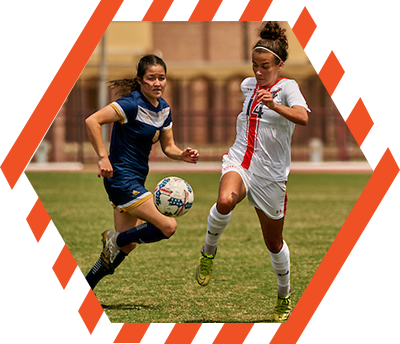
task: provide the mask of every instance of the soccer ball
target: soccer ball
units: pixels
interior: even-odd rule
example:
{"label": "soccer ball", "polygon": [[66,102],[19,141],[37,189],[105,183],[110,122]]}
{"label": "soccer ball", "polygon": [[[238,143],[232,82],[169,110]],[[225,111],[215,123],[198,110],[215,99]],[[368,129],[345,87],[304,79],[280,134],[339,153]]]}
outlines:
{"label": "soccer ball", "polygon": [[160,181],[157,185],[153,193],[153,197],[154,203],[159,211],[163,214],[167,216],[171,216],[176,217],[181,216],[187,213],[191,208],[193,204],[194,199],[194,195],[192,187],[184,180],[178,177],[167,177]]}

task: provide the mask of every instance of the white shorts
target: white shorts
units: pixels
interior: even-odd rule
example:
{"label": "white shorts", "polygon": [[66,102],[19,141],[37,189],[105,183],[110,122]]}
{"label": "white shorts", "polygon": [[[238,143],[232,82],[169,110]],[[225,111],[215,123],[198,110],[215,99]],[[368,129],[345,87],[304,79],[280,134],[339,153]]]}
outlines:
{"label": "white shorts", "polygon": [[287,199],[286,186],[286,181],[271,181],[254,174],[245,169],[239,164],[231,159],[230,159],[228,155],[224,155],[222,161],[222,167],[221,178],[226,172],[235,171],[240,175],[246,189],[249,205],[261,210],[270,218],[276,220],[283,218],[286,214]]}

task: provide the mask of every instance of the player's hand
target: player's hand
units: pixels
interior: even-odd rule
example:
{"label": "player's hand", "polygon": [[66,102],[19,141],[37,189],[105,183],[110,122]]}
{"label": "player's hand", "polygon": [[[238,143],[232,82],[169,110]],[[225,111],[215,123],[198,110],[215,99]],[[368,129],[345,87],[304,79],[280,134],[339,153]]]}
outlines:
{"label": "player's hand", "polygon": [[261,102],[270,109],[273,110],[275,106],[275,102],[274,104],[272,93],[264,89],[261,89],[257,92],[256,99],[259,102]]}
{"label": "player's hand", "polygon": [[189,147],[182,151],[182,152],[181,156],[183,161],[196,164],[199,158],[199,154],[197,150],[194,150]]}
{"label": "player's hand", "polygon": [[99,179],[101,176],[104,177],[109,178],[113,177],[113,169],[108,157],[104,157],[106,158],[100,158],[98,164],[99,169],[98,174]]}

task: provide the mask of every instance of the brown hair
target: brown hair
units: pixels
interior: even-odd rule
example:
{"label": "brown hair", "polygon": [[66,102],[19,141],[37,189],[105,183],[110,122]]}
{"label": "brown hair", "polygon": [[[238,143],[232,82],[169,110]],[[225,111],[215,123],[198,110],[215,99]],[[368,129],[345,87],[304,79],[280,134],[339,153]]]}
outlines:
{"label": "brown hair", "polygon": [[[259,31],[259,35],[261,39],[255,44],[253,50],[257,50],[258,47],[262,47],[272,51],[275,54],[280,57],[275,56],[275,60],[277,64],[281,61],[286,62],[288,55],[288,41],[286,35],[286,30],[280,27],[278,23],[271,21],[267,21]],[[261,49],[258,50],[261,51]]]}
{"label": "brown hair", "polygon": [[145,74],[148,67],[151,66],[161,65],[164,69],[165,73],[167,72],[167,68],[165,62],[159,57],[153,54],[149,54],[142,57],[139,62],[137,66],[137,74],[135,78],[131,79],[124,79],[112,80],[108,82],[110,89],[119,88],[117,95],[126,96],[135,91],[140,89],[140,85],[137,79],[141,79]]}

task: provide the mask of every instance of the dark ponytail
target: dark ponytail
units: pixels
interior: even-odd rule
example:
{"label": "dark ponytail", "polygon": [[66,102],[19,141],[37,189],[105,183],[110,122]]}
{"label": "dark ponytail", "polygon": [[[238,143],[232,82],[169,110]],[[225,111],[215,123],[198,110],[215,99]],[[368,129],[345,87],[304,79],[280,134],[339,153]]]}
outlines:
{"label": "dark ponytail", "polygon": [[140,86],[138,82],[136,77],[133,79],[129,79],[125,78],[125,79],[112,80],[108,82],[110,90],[111,89],[117,89],[119,90],[115,94],[123,97],[128,95],[136,90],[140,90]]}
{"label": "dark ponytail", "polygon": [[120,96],[126,96],[135,91],[140,89],[140,85],[137,79],[141,79],[145,74],[148,67],[151,66],[161,65],[164,69],[165,73],[167,73],[167,68],[165,63],[162,59],[157,56],[153,54],[149,54],[142,57],[139,62],[137,66],[137,76],[132,79],[124,79],[112,80],[108,82],[110,90],[111,89],[117,88],[118,90],[116,94]]}

